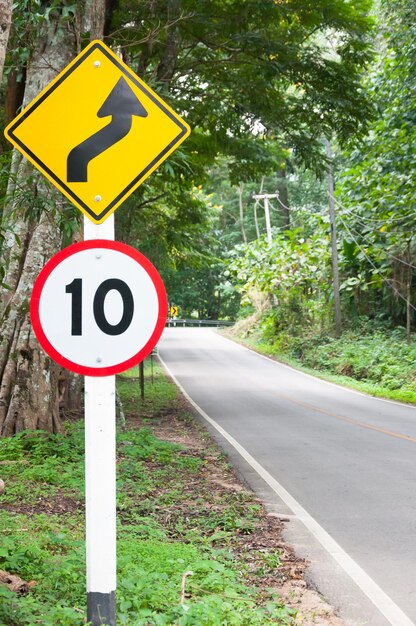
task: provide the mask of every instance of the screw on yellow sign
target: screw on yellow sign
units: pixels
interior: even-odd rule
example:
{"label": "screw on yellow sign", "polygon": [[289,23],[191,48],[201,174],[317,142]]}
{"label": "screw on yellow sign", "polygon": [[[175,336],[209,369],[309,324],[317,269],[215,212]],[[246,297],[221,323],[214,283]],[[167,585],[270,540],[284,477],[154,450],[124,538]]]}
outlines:
{"label": "screw on yellow sign", "polygon": [[72,202],[95,223],[101,223],[179,146],[190,133],[190,128],[165,102],[136,75],[101,41],[94,41],[77,56],[5,129],[6,138],[20,151]]}

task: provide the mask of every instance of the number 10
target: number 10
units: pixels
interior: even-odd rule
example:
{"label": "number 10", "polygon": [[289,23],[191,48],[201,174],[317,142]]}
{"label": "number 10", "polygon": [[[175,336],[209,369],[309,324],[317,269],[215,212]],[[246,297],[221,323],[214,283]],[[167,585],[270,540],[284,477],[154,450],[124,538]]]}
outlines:
{"label": "number 10", "polygon": [[[130,325],[134,314],[134,302],[132,292],[126,283],[119,279],[111,278],[102,282],[96,290],[93,300],[93,312],[95,321],[100,330],[106,334],[115,336],[124,333]],[[70,284],[66,285],[66,293],[72,294],[71,329],[71,336],[82,336],[82,330],[83,306],[82,282],[82,278],[75,278]],[[104,309],[105,298],[111,290],[115,290],[119,292],[123,302],[123,313],[120,321],[116,324],[110,324],[106,317]]]}

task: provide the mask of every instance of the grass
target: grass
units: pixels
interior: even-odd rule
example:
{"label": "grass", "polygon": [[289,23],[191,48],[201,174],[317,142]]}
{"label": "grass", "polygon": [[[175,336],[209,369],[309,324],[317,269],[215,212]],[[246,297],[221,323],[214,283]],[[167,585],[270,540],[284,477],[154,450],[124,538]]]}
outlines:
{"label": "grass", "polygon": [[[136,369],[120,377],[118,388],[127,418],[127,427],[117,434],[118,547],[117,625],[122,626],[175,625],[180,626],[249,626],[292,623],[294,612],[281,603],[277,594],[260,583],[264,577],[275,576],[281,566],[281,553],[275,549],[250,550],[244,559],[236,548],[237,539],[251,536],[258,525],[261,510],[253,495],[244,491],[214,492],[211,481],[213,469],[221,473],[229,471],[222,457],[208,438],[198,448],[156,437],[158,415],[167,415],[166,423],[173,419],[186,440],[190,416],[182,413],[176,389],[166,378],[159,367],[155,365],[151,383],[151,365],[146,363],[145,399],[141,401]],[[2,498],[0,568],[33,583],[31,593],[19,597],[0,585],[0,626],[80,626],[86,623],[85,599],[85,562],[83,492],[84,457],[82,421],[69,424],[66,436],[26,432],[2,441],[0,463],[1,473],[6,485]],[[180,603],[182,579],[186,572],[193,572],[186,579],[185,607]],[[252,584],[253,564],[260,587]]]}
{"label": "grass", "polygon": [[169,406],[174,402],[177,396],[176,387],[166,379],[164,372],[160,368],[156,359],[152,356],[145,361],[145,391],[143,401],[141,398],[141,394],[139,378],[139,367],[133,368],[118,377],[117,386],[118,391],[122,400],[124,409],[126,413],[135,414],[139,413],[142,418],[153,418],[163,411],[169,410]]}
{"label": "grass", "polygon": [[380,325],[375,328],[363,319],[356,329],[346,329],[340,339],[306,329],[303,333],[295,336],[286,331],[271,335],[270,331],[262,332],[262,327],[254,329],[252,333],[242,335],[237,332],[227,334],[257,351],[314,376],[376,396],[416,405],[416,335],[409,346],[405,339],[405,330],[401,328],[389,329]]}

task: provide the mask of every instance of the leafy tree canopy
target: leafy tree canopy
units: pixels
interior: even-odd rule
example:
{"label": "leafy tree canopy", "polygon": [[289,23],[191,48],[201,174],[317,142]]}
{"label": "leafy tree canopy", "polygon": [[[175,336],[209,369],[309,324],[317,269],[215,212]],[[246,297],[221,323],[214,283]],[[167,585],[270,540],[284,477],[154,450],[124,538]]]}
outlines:
{"label": "leafy tree canopy", "polygon": [[[342,0],[264,0],[260,3],[249,0],[155,0],[139,3],[129,0],[121,4],[114,16],[110,41],[121,48],[130,65],[148,81],[169,92],[175,107],[185,114],[194,131],[187,144],[187,151],[198,163],[200,172],[206,158],[222,153],[234,156],[233,166],[239,180],[251,178],[253,173],[252,163],[257,162],[263,174],[267,165],[275,168],[279,155],[269,142],[262,143],[256,140],[255,135],[273,139],[273,143],[291,145],[305,162],[313,163],[319,148],[318,138],[336,129],[341,141],[363,130],[370,115],[370,107],[360,88],[360,70],[370,59],[368,36],[371,25],[369,0],[346,1]],[[247,139],[251,139],[251,153],[247,148]]]}
{"label": "leafy tree canopy", "polygon": [[342,177],[338,191],[340,226],[344,239],[344,247],[350,259],[348,271],[350,280],[357,280],[362,286],[375,285],[380,289],[383,285],[387,301],[395,300],[395,315],[402,314],[409,296],[412,280],[410,273],[415,257],[415,247],[413,239],[416,211],[416,156],[414,150],[416,138],[416,49],[415,45],[416,27],[416,10],[413,0],[382,0],[379,11],[380,34],[378,42],[379,52],[378,58],[366,82],[366,87],[376,107],[378,116],[370,127],[368,134],[346,158],[347,168]]}

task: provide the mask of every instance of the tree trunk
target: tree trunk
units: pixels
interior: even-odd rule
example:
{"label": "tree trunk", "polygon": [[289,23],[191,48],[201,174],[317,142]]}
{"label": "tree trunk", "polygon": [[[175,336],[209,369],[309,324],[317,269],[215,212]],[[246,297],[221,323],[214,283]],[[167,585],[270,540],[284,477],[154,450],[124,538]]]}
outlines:
{"label": "tree trunk", "polygon": [[168,0],[168,25],[166,41],[162,58],[157,69],[157,79],[161,81],[168,85],[174,74],[180,42],[180,33],[176,23],[180,15],[180,0]]}
{"label": "tree trunk", "polygon": [[3,76],[4,65],[6,53],[10,30],[11,24],[12,14],[13,0],[0,0],[0,84]]}
{"label": "tree trunk", "polygon": [[5,125],[8,125],[15,117],[19,108],[23,102],[25,87],[25,80],[26,68],[22,68],[22,80],[18,81],[17,78],[17,72],[13,69],[8,75],[6,92],[5,105]]}
{"label": "tree trunk", "polygon": [[82,26],[83,33],[89,33],[90,41],[103,38],[106,15],[106,0],[85,0],[85,7],[84,18]]}
{"label": "tree trunk", "polygon": [[68,370],[63,369],[60,371],[59,384],[59,390],[60,394],[59,399],[59,406],[64,417],[68,412],[70,413],[79,412],[81,408],[81,403],[83,388],[83,384],[84,380],[83,377]]}
{"label": "tree trunk", "polygon": [[[59,367],[40,348],[33,334],[29,317],[29,300],[34,281],[45,262],[61,248],[61,235],[51,212],[46,206],[54,206],[59,210],[64,201],[63,197],[48,186],[26,161],[15,157],[14,161],[17,165],[16,184],[12,183],[8,188],[15,192],[5,209],[4,222],[13,224],[13,230],[20,237],[15,239],[13,233],[9,233],[4,261],[7,265],[5,281],[11,288],[2,292],[2,301],[6,305],[2,313],[0,333],[0,434],[6,436],[27,429],[41,429],[56,433],[63,430],[59,415]],[[31,59],[28,70],[24,102],[28,103],[64,68],[73,57],[75,46],[74,37],[65,24],[61,27],[59,13],[55,12],[45,32],[40,34],[36,50]],[[36,210],[42,210],[40,219],[35,218]]]}
{"label": "tree trunk", "polygon": [[34,229],[25,257],[18,285],[9,304],[10,310],[2,325],[2,341],[0,347],[1,379],[0,398],[0,434],[4,436],[28,429],[41,429],[56,433],[62,430],[59,416],[58,393],[58,380],[59,368],[39,347],[32,330],[28,312],[28,305],[33,282],[47,258],[59,249],[59,234],[56,228],[45,216]]}

